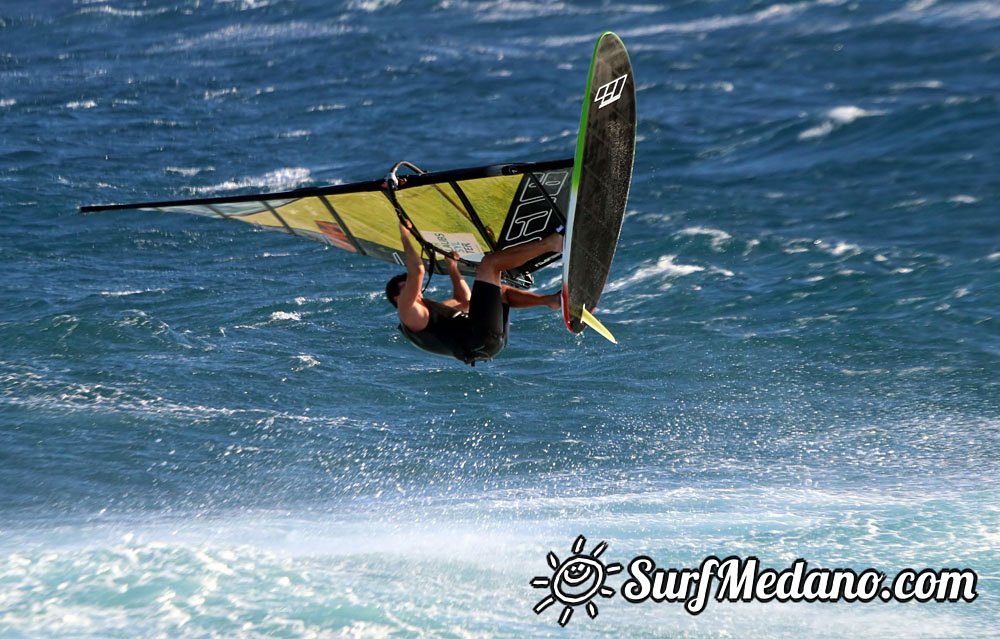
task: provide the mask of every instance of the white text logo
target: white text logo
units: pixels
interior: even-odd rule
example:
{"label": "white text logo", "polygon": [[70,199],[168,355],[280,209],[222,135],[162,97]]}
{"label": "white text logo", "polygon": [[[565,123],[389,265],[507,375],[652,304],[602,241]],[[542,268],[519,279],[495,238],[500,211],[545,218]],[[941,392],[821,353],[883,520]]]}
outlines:
{"label": "white text logo", "polygon": [[600,109],[619,100],[624,90],[627,78],[627,73],[614,80],[600,87],[597,92],[594,101],[600,103],[599,108]]}

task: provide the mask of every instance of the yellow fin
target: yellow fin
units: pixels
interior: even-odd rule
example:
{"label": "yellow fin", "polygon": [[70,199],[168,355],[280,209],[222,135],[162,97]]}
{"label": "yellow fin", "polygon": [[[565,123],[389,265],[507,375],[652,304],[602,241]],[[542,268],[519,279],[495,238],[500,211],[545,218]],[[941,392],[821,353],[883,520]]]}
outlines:
{"label": "yellow fin", "polygon": [[586,325],[591,327],[604,337],[613,343],[618,344],[612,333],[584,307],[581,307],[581,319]]}

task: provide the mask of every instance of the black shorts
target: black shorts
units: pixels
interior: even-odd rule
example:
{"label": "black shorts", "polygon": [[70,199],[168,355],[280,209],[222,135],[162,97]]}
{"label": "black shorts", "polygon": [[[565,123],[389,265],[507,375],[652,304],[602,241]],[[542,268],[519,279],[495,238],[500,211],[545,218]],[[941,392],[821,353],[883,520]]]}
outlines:
{"label": "black shorts", "polygon": [[476,336],[476,342],[482,342],[473,349],[473,353],[476,359],[490,359],[500,352],[507,344],[509,333],[509,306],[502,301],[501,287],[484,281],[476,280],[473,285],[468,314],[468,321]]}

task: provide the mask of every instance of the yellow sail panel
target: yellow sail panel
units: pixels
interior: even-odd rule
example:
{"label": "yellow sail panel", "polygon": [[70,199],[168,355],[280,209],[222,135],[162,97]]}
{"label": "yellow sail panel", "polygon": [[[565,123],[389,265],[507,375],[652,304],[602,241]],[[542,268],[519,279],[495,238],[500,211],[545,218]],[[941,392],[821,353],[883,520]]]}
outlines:
{"label": "yellow sail panel", "polygon": [[320,230],[316,223],[317,221],[336,222],[329,210],[318,197],[311,197],[294,200],[284,204],[268,202],[281,217],[288,226],[295,230],[300,230],[312,232],[316,232]]}
{"label": "yellow sail panel", "polygon": [[330,208],[326,205],[321,197],[307,197],[289,201],[275,202],[268,202],[275,212],[294,234],[330,244],[346,250],[357,251],[347,233],[331,212]]}
{"label": "yellow sail panel", "polygon": [[479,231],[472,217],[453,188],[446,183],[414,187],[398,191],[396,196],[399,203],[415,226],[426,240],[449,252],[454,249],[461,248],[458,252],[467,258],[477,254],[480,260],[482,255],[490,250],[490,245]]}
{"label": "yellow sail panel", "polygon": [[389,248],[396,251],[403,251],[398,229],[398,218],[391,204],[383,193],[374,191],[326,195],[326,199],[336,211],[342,221],[368,252],[368,247],[363,244],[365,242]]}
{"label": "yellow sail panel", "polygon": [[263,227],[278,229],[287,232],[281,221],[270,211],[266,209],[261,212],[237,215],[230,218],[236,220]]}
{"label": "yellow sail panel", "polygon": [[[287,233],[287,229],[282,223],[262,202],[249,202],[245,203],[222,203],[210,205],[180,205],[172,206],[168,205],[148,207],[149,210],[155,210],[161,212],[176,212],[193,214],[216,218],[235,220],[262,227],[281,230]],[[288,200],[283,200],[274,204],[284,204]]]}
{"label": "yellow sail panel", "polygon": [[522,179],[520,175],[498,176],[467,180],[457,182],[481,220],[492,243],[496,245],[511,205]]}

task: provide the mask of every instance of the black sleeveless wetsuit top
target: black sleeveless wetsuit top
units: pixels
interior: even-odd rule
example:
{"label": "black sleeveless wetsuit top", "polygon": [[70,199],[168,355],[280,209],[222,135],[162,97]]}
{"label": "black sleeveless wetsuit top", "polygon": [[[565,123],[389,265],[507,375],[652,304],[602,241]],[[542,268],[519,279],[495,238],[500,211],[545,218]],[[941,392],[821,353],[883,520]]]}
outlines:
{"label": "black sleeveless wetsuit top", "polygon": [[428,325],[421,331],[413,331],[400,322],[399,329],[414,345],[430,353],[454,357],[473,366],[476,361],[490,360],[506,346],[509,334],[509,325],[508,321],[509,307],[501,301],[500,287],[484,282],[476,281],[473,287],[469,312],[463,312],[430,299],[424,298],[423,302],[429,311]]}

